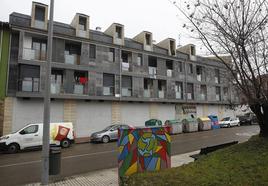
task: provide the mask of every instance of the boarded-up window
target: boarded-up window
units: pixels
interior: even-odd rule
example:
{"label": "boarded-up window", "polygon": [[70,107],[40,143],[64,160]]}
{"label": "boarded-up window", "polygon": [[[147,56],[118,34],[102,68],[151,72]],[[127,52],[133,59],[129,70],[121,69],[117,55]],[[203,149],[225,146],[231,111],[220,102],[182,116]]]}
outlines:
{"label": "boarded-up window", "polygon": [[130,76],[122,76],[122,87],[127,88],[132,88],[132,77]]}

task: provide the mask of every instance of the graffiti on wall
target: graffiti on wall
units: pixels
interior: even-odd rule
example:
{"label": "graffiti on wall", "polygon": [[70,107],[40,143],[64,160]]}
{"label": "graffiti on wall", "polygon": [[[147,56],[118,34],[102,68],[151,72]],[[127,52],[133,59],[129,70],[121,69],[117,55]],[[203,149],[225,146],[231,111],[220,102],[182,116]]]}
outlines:
{"label": "graffiti on wall", "polygon": [[157,127],[153,128],[149,128],[129,129],[119,129],[118,133],[119,133],[118,147],[119,149],[118,161],[119,167],[119,177],[128,176],[137,172],[150,171],[163,169],[170,168],[171,164],[170,142],[171,140],[169,134],[169,127]]}

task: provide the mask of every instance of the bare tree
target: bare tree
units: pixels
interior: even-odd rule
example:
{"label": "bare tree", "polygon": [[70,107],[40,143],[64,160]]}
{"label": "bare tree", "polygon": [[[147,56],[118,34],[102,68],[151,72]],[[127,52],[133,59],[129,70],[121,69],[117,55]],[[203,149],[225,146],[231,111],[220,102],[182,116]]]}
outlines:
{"label": "bare tree", "polygon": [[[213,55],[222,63],[223,63],[232,75],[236,86],[241,94],[245,97],[247,103],[256,116],[260,127],[260,136],[268,137],[268,103],[267,94],[268,90],[266,86],[268,81],[266,74],[268,73],[268,63],[267,59],[268,55],[268,48],[267,44],[268,34],[268,0],[189,0],[184,2],[185,6],[181,6],[175,1],[168,0],[174,4],[183,15],[187,18],[188,22],[183,25],[184,28],[188,29],[199,39],[212,55]],[[221,57],[223,55],[230,55],[232,60],[231,64],[227,62]]]}

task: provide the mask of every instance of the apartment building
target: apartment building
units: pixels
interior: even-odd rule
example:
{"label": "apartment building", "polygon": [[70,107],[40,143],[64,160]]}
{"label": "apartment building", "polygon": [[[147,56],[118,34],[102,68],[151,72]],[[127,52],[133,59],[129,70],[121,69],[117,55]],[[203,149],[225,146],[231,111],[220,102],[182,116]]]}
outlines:
{"label": "apartment building", "polygon": [[[197,56],[195,50],[195,46],[191,44],[178,48],[174,39],[168,38],[156,44],[153,41],[153,34],[147,31],[143,31],[133,38],[125,38],[124,25],[118,23],[114,23],[104,31],[90,29],[90,16],[83,14],[77,13],[69,25],[54,21],[53,51],[51,75],[51,121],[70,121],[74,123],[77,141],[86,141],[91,133],[101,129],[113,123],[124,123],[134,125],[144,125],[144,121],[154,117],[163,120],[183,117],[187,115],[204,116],[211,114],[217,114],[220,118],[235,114],[229,108],[229,104],[238,100],[229,81],[227,71],[223,65],[216,60]],[[5,101],[9,102],[7,109],[12,115],[9,121],[4,122],[3,126],[9,126],[11,132],[29,123],[43,121],[43,100],[45,80],[45,67],[47,52],[48,6],[44,4],[33,2],[31,16],[13,12],[10,16],[10,23],[12,27],[11,36],[8,78]]]}

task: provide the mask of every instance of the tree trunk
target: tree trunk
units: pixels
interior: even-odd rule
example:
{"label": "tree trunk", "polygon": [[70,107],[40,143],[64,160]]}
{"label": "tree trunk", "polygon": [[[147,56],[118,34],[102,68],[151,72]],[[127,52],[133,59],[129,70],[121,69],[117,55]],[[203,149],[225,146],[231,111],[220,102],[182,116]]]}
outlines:
{"label": "tree trunk", "polygon": [[260,126],[260,132],[259,136],[262,137],[268,137],[268,103],[263,103],[265,104],[260,104],[250,105],[251,110],[254,112],[257,118],[259,126]]}

